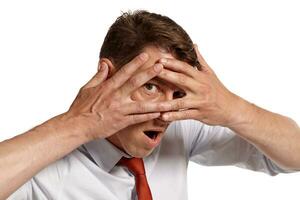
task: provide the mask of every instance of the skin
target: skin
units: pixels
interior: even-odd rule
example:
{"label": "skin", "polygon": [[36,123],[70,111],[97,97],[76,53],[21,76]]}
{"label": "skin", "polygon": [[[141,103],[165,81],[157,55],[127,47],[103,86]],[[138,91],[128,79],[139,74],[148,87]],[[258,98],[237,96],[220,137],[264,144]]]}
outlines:
{"label": "skin", "polygon": [[[128,154],[134,157],[144,157],[150,154],[154,150],[157,145],[149,145],[149,138],[145,135],[143,131],[153,129],[161,132],[162,133],[158,136],[161,140],[167,127],[169,123],[159,119],[155,119],[145,122],[144,122],[130,126],[125,129],[123,129],[107,138],[110,142]],[[168,101],[174,99],[174,92],[182,90],[175,85],[157,77],[147,82],[148,84],[141,87],[132,93],[131,98],[134,101],[145,102],[143,101],[159,102]],[[173,55],[160,48],[153,46],[148,46],[142,50],[149,55],[148,61],[141,66],[137,73],[150,68],[162,58],[167,58],[174,59]],[[110,71],[115,72],[116,70],[112,63],[107,59],[103,59],[99,62],[103,62],[107,63],[110,68]]]}
{"label": "skin", "polygon": [[[228,127],[256,146],[278,164],[287,169],[300,170],[300,130],[298,125],[292,120],[286,117],[263,109],[250,103],[229,91],[218,79],[213,71],[204,60],[196,48],[199,61],[203,68],[200,72],[186,63],[176,60],[171,57],[160,57],[159,63],[150,67],[144,65],[148,60],[148,54],[142,54],[126,65],[107,79],[108,72],[111,67],[109,60],[99,62],[100,69],[97,73],[85,86],[81,88],[76,98],[68,111],[49,120],[20,135],[0,143],[0,199],[5,199],[12,193],[46,166],[68,154],[79,146],[96,138],[107,138],[111,142],[128,153],[139,156],[148,155],[154,148],[139,147],[138,143],[143,141],[141,130],[148,126],[154,126],[166,128],[167,122],[182,119],[195,119],[211,125],[220,125]],[[137,90],[156,76],[169,83],[161,98],[148,99],[142,96],[141,91]],[[183,89],[187,96],[179,99],[171,100],[171,93],[178,88]],[[127,131],[123,134],[132,137],[133,141],[125,146],[126,138],[122,136],[122,130],[127,127]],[[147,68],[142,71],[142,67]]]}
{"label": "skin", "polygon": [[[161,73],[156,78],[161,84],[155,83],[161,88],[165,87],[170,89],[163,89],[167,93],[155,91],[160,94],[152,96],[152,100],[157,102],[162,101],[169,101],[173,111],[162,113],[161,119],[166,122],[188,119],[194,119],[210,125],[220,125],[231,129],[240,136],[258,148],[266,155],[280,166],[288,170],[300,170],[300,131],[299,126],[292,120],[287,117],[268,111],[249,102],[229,91],[221,82],[216,75],[203,58],[198,50],[197,45],[195,48],[199,61],[202,67],[201,71],[191,66],[185,62],[177,60],[169,53],[153,46],[149,46],[143,50],[150,55],[150,59],[144,64],[140,70],[145,69],[158,62],[165,66]],[[148,155],[152,152],[154,148],[147,148],[143,131],[147,126],[155,126],[157,119],[131,126],[109,137],[108,140],[122,150],[135,157],[143,157]],[[138,101],[150,100],[146,97],[140,94],[141,90],[136,90],[132,99]],[[183,90],[187,94],[182,98],[176,99],[172,101],[172,94],[179,90]],[[185,109],[180,111],[177,109]]]}
{"label": "skin", "polygon": [[157,76],[163,79],[174,84],[179,87],[184,89],[186,96],[180,99],[175,100],[169,103],[176,108],[181,107],[187,110],[162,113],[162,119],[166,121],[171,121],[185,119],[194,119],[212,125],[219,125],[227,127],[231,129],[237,134],[251,143],[259,149],[266,155],[280,166],[288,170],[300,170],[300,129],[296,122],[289,118],[276,113],[271,112],[257,106],[245,100],[229,91],[220,81],[216,75],[203,58],[195,45],[195,49],[200,63],[202,67],[202,71],[198,70],[186,63],[175,59],[161,59],[160,61],[164,66],[164,70]]}
{"label": "skin", "polygon": [[99,63],[99,70],[91,80],[84,86],[80,90],[76,98],[68,111],[52,118],[28,131],[13,138],[0,142],[0,199],[5,199],[27,181],[45,167],[68,154],[81,145],[97,138],[105,138],[131,125],[151,120],[159,117],[161,112],[170,110],[171,106],[167,103],[143,102],[136,102],[131,99],[131,93],[159,74],[163,68],[161,64],[153,65],[145,70],[137,72],[142,65],[148,60],[149,56],[143,53],[124,66],[112,76],[107,79],[109,68],[105,63]]}

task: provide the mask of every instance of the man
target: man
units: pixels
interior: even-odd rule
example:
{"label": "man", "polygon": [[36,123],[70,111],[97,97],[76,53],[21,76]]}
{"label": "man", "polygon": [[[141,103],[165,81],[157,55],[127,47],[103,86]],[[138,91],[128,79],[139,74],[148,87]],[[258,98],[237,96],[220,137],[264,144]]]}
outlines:
{"label": "man", "polygon": [[300,169],[300,130],[296,123],[289,118],[267,111],[252,104],[232,93],[220,82],[213,71],[206,63],[189,37],[181,27],[167,17],[143,11],[132,13],[125,13],[113,24],[108,32],[100,52],[99,71],[80,91],[77,97],[67,112],[57,116],[21,135],[1,143],[0,148],[0,168],[1,172],[0,183],[0,198],[19,199],[107,199],[111,200],[124,199],[187,199],[186,174],[189,160],[205,165],[234,165],[274,175],[281,172],[292,172]]}

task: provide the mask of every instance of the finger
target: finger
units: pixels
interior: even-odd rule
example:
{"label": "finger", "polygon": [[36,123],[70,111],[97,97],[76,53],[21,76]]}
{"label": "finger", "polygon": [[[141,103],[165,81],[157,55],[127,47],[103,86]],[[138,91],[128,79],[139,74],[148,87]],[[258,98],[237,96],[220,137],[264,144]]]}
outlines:
{"label": "finger", "polygon": [[182,73],[194,78],[195,78],[195,76],[198,71],[196,68],[197,67],[194,67],[185,62],[179,60],[173,59],[172,59],[163,58],[158,61],[164,65],[164,67],[165,67],[172,70],[173,71]]}
{"label": "finger", "polygon": [[94,75],[90,81],[88,81],[88,83],[83,86],[84,89],[87,88],[95,87],[96,86],[103,82],[105,80],[106,80],[108,73],[108,67],[106,63],[102,63],[101,66],[100,70]]}
{"label": "finger", "polygon": [[149,102],[143,101],[145,102],[134,102],[124,105],[121,111],[124,115],[130,114],[147,113],[153,112],[168,111],[170,110],[170,106],[168,105],[158,106],[158,103],[154,102]]}
{"label": "finger", "polygon": [[167,69],[163,69],[161,73],[156,76],[164,80],[174,84],[175,85],[184,90],[190,90],[194,92],[198,91],[197,90],[197,88],[193,88],[197,86],[197,81],[196,81],[192,78],[184,74],[168,70]]}
{"label": "finger", "polygon": [[145,113],[156,112],[161,112],[176,111],[186,109],[190,109],[199,107],[199,102],[195,100],[186,99],[182,98],[183,99],[178,99],[160,102],[151,102],[147,101],[141,102],[136,102],[130,103],[125,105],[120,112],[124,114],[124,115],[129,114]]}
{"label": "finger", "polygon": [[128,115],[126,116],[125,123],[128,126],[135,124],[136,124],[148,121],[158,118],[160,115],[160,113],[146,113],[148,114],[144,114]]}
{"label": "finger", "polygon": [[122,94],[129,94],[137,89],[156,76],[160,73],[163,68],[163,65],[161,64],[155,64],[154,66],[143,71],[135,75],[128,80],[121,89]]}
{"label": "finger", "polygon": [[194,48],[196,52],[197,56],[199,62],[202,67],[201,71],[212,72],[214,71],[209,67],[209,66],[205,60],[200,53],[198,49],[198,45],[196,44],[194,44]]}
{"label": "finger", "polygon": [[182,101],[183,102],[175,100],[174,101],[154,102],[149,101],[139,102],[134,102],[124,105],[121,111],[121,113],[126,114],[135,114],[142,113],[159,112],[163,112],[175,110],[184,109],[190,106],[192,106],[187,103],[188,102]]}
{"label": "finger", "polygon": [[182,111],[167,112],[162,114],[162,117],[161,115],[162,120],[167,121],[183,120],[188,119],[197,119],[199,116],[199,111],[195,109],[190,109]]}
{"label": "finger", "polygon": [[131,61],[125,65],[123,66],[109,79],[107,84],[111,86],[111,88],[116,89],[118,88],[126,82],[136,71],[139,68],[147,61],[149,57],[148,54],[144,53],[141,53],[141,54],[137,56]]}
{"label": "finger", "polygon": [[183,97],[183,98],[172,100],[161,102],[157,105],[160,107],[166,107],[167,110],[167,107],[169,111],[177,111],[182,110],[191,109],[199,107],[199,102],[198,100],[194,100]]}

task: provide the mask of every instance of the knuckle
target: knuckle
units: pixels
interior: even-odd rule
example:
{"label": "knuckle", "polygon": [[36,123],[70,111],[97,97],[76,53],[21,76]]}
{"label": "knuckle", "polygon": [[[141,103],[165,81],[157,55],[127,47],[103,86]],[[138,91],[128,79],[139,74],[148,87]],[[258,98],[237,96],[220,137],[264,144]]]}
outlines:
{"label": "knuckle", "polygon": [[129,124],[134,124],[138,122],[138,117],[134,115],[130,115],[129,118]]}
{"label": "knuckle", "polygon": [[178,82],[181,84],[185,84],[186,82],[186,77],[182,75],[179,74],[178,77]]}
{"label": "knuckle", "polygon": [[146,110],[144,106],[140,103],[138,103],[137,106],[137,110],[141,112],[145,112]]}
{"label": "knuckle", "polygon": [[162,110],[166,109],[166,106],[164,104],[160,103],[158,103],[157,106],[158,110],[162,111]]}
{"label": "knuckle", "polygon": [[127,66],[123,66],[125,67],[122,67],[119,69],[121,74],[125,75],[126,77],[126,75],[129,76],[130,76],[130,71],[128,67]]}
{"label": "knuckle", "polygon": [[142,64],[143,62],[143,61],[140,57],[139,55],[134,61],[134,65],[138,66]]}
{"label": "knuckle", "polygon": [[163,69],[160,73],[161,76],[167,77],[168,76],[168,72],[167,74],[165,69]]}
{"label": "knuckle", "polygon": [[185,118],[189,118],[190,114],[188,111],[184,111],[186,112],[183,112],[183,117]]}
{"label": "knuckle", "polygon": [[122,125],[118,123],[112,123],[112,129],[116,131],[117,131],[121,128],[119,127],[122,127]]}
{"label": "knuckle", "polygon": [[211,91],[211,87],[208,85],[204,85],[203,88],[204,92],[209,93]]}
{"label": "knuckle", "polygon": [[143,60],[139,57],[141,56],[138,56],[135,58],[124,67],[122,68],[127,68],[127,67],[132,69],[133,68],[137,68],[143,64]]}
{"label": "knuckle", "polygon": [[146,53],[142,53],[140,54],[134,58],[132,62],[130,62],[130,65],[134,65],[131,67],[135,68],[139,67],[147,61],[149,57],[148,56]]}
{"label": "knuckle", "polygon": [[110,124],[115,128],[119,127],[123,125],[124,121],[122,118],[123,118],[123,115],[119,114],[121,113],[116,112],[112,114],[112,117],[115,122],[115,123]]}
{"label": "knuckle", "polygon": [[121,123],[122,124],[124,124],[124,119],[123,121],[124,116],[118,112],[116,112],[116,117],[117,121]]}
{"label": "knuckle", "polygon": [[90,90],[84,89],[80,89],[77,95],[76,99],[85,100],[90,96],[89,91]]}
{"label": "knuckle", "polygon": [[114,76],[112,76],[109,80],[109,85],[111,85],[114,89],[116,87],[117,83],[116,77]]}
{"label": "knuckle", "polygon": [[84,85],[83,87],[80,88],[78,92],[78,94],[84,93],[82,92],[86,89]]}
{"label": "knuckle", "polygon": [[174,109],[179,109],[184,107],[185,104],[184,101],[180,100],[181,101],[177,101],[176,105],[175,103],[176,108]]}
{"label": "knuckle", "polygon": [[209,85],[200,85],[199,89],[200,88],[201,88],[201,92],[204,94],[208,94],[209,93],[211,89]]}
{"label": "knuckle", "polygon": [[119,99],[120,99],[121,94],[122,90],[118,90],[113,92],[110,94],[111,95],[106,98],[109,99],[111,100],[109,101],[115,102]]}
{"label": "knuckle", "polygon": [[88,99],[89,95],[87,91],[81,91],[78,96],[79,99],[83,100]]}
{"label": "knuckle", "polygon": [[138,85],[139,79],[137,77],[133,77],[129,79],[129,84],[131,87],[135,87]]}
{"label": "knuckle", "polygon": [[85,89],[85,86],[82,86],[79,90],[79,92]]}
{"label": "knuckle", "polygon": [[158,73],[154,70],[153,66],[151,69],[147,70],[146,74],[147,74],[148,77],[152,77],[156,75]]}
{"label": "knuckle", "polygon": [[144,58],[143,57],[139,55],[139,57],[138,55],[134,61],[134,64],[139,66],[140,65],[144,63]]}
{"label": "knuckle", "polygon": [[110,109],[114,110],[118,110],[120,106],[120,103],[116,101],[112,100],[114,101],[111,101],[108,107]]}

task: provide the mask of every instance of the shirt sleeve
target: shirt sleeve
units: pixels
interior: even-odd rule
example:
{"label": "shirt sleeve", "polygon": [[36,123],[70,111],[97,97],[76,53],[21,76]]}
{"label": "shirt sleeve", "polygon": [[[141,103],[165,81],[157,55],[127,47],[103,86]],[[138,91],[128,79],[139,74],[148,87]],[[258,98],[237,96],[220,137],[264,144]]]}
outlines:
{"label": "shirt sleeve", "polygon": [[27,182],[23,185],[17,190],[12,194],[9,196],[7,200],[31,200],[32,194],[31,195],[32,189],[31,180]]}
{"label": "shirt sleeve", "polygon": [[189,156],[189,160],[201,165],[212,166],[217,166],[232,165],[243,168],[250,169],[250,170],[263,172],[273,176],[279,173],[287,173],[292,171],[285,170],[276,165],[272,160],[268,158],[253,145],[240,137],[228,128],[219,126],[210,126],[194,120],[185,120],[181,122],[181,129],[186,147],[187,155]]}
{"label": "shirt sleeve", "polygon": [[65,163],[64,159],[61,159],[51,164],[43,169],[17,190],[6,200],[40,200],[57,199],[59,194],[59,190],[61,187],[63,178],[65,173],[66,167],[64,167]]}

